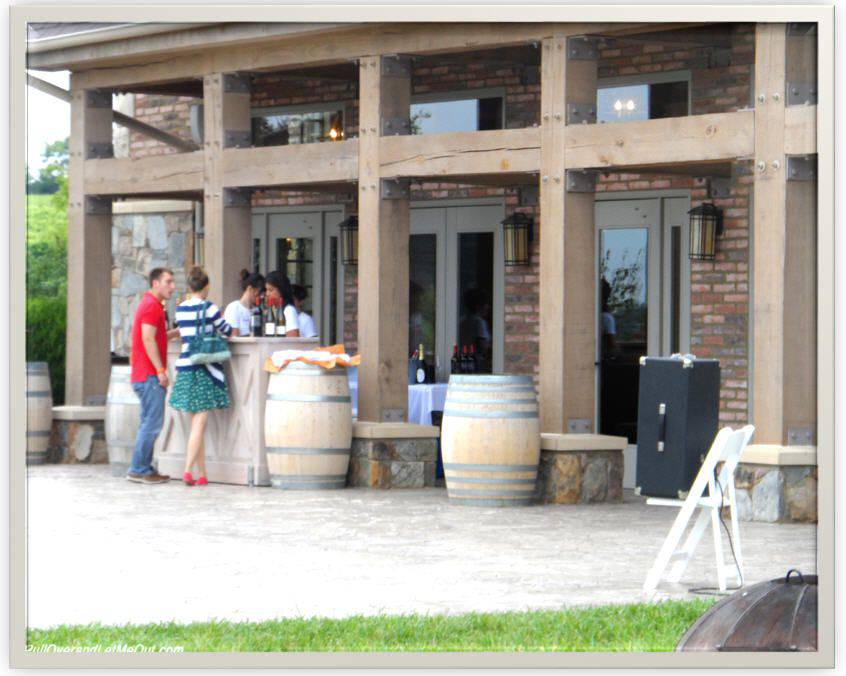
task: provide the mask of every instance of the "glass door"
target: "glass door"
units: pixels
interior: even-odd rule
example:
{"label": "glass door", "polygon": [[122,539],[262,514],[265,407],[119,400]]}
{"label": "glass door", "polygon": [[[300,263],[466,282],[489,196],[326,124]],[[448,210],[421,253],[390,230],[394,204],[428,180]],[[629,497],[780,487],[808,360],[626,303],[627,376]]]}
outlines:
{"label": "glass door", "polygon": [[409,251],[409,339],[407,352],[409,356],[423,344],[426,360],[435,364],[437,381],[444,380],[443,364],[445,360],[444,341],[445,324],[443,320],[445,307],[444,282],[446,251],[446,211],[443,207],[433,208],[412,208],[411,215]]}
{"label": "glass door", "polygon": [[627,437],[630,443],[636,443],[638,387],[639,383],[639,358],[644,355],[659,355],[661,337],[660,278],[661,264],[660,199],[599,201],[596,205],[598,294],[597,339],[599,433]]}
{"label": "glass door", "polygon": [[322,335],[321,275],[323,250],[322,241],[322,212],[305,212],[303,213],[268,213],[267,244],[267,271],[278,270],[287,275],[292,285],[300,285],[306,289],[307,297],[303,304],[303,310],[313,317],[318,335]]}

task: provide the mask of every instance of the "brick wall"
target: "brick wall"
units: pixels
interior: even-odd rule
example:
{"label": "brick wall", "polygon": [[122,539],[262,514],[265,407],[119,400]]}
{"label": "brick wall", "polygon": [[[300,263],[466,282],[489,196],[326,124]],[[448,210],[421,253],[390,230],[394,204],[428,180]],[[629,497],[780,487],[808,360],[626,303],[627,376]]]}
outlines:
{"label": "brick wall", "polygon": [[[721,423],[743,422],[747,417],[748,347],[750,173],[748,161],[733,164],[730,198],[715,201],[725,212],[725,227],[715,262],[691,262],[691,350],[699,356],[720,359],[723,372],[721,410]],[[733,111],[750,105],[754,56],[754,26],[745,23],[730,29],[730,46],[726,51],[688,44],[614,43],[601,51],[598,76],[607,77],[690,70],[692,114]],[[519,207],[519,187],[462,186],[429,181],[411,185],[413,200],[500,197],[506,204],[506,216],[517,209],[533,215],[536,223],[531,266],[505,270],[505,371],[538,375],[538,258],[541,215],[536,207]],[[413,60],[413,94],[501,87],[505,91],[506,128],[519,128],[538,124],[540,107],[539,67],[531,64],[499,64],[481,60],[455,64],[433,56]],[[345,102],[345,134],[348,139],[358,134],[358,83],[316,78],[291,82],[271,73],[253,79],[253,106],[278,106],[340,101]],[[676,189],[690,190],[693,207],[705,198],[704,183],[691,177],[620,174],[601,175],[597,188],[598,192]],[[189,99],[137,96],[136,112],[139,117],[187,138]],[[266,191],[254,193],[254,205],[325,205],[339,202],[341,197],[333,194]],[[356,349],[357,279],[354,267],[345,269],[345,307],[344,338],[350,349]],[[135,156],[172,151],[133,134],[132,150]]]}

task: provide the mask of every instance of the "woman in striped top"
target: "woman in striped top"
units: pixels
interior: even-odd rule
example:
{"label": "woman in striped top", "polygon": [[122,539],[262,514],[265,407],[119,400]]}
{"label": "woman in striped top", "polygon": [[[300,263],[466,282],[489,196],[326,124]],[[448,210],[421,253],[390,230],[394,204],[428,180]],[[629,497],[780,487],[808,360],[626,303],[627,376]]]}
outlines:
{"label": "woman in striped top", "polygon": [[176,376],[169,402],[171,408],[191,413],[191,429],[189,437],[183,481],[188,485],[195,485],[192,470],[196,462],[200,475],[196,485],[207,485],[205,458],[204,433],[209,410],[227,408],[231,405],[222,364],[191,364],[191,341],[196,335],[205,315],[204,334],[211,334],[216,331],[227,338],[232,334],[232,328],[223,318],[218,307],[207,300],[209,279],[203,268],[193,267],[188,275],[187,281],[190,292],[186,300],[176,307],[176,320],[182,342],[182,351],[175,364]]}

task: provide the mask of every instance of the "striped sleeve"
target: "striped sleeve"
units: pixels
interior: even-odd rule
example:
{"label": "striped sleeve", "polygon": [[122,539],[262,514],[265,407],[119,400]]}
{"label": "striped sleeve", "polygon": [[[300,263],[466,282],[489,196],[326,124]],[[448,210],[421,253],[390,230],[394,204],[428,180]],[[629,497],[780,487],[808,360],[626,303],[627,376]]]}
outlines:
{"label": "striped sleeve", "polygon": [[214,329],[223,335],[228,337],[231,336],[232,331],[232,327],[224,318],[221,314],[219,309],[214,303],[209,303],[206,313],[206,319],[211,322]]}

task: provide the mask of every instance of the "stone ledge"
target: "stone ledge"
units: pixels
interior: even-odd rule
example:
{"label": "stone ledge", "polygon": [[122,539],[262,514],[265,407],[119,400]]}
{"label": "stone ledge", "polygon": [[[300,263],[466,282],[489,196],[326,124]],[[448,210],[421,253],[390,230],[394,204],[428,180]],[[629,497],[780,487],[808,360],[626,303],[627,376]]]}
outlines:
{"label": "stone ledge", "polygon": [[597,451],[622,451],[628,446],[628,439],[624,437],[594,434],[569,434],[541,433],[541,450],[546,451],[578,452]]}
{"label": "stone ledge", "polygon": [[74,421],[103,421],[105,418],[105,406],[73,406],[68,405],[64,406],[56,406],[52,408],[53,420]]}
{"label": "stone ledge", "polygon": [[739,462],[749,464],[787,466],[817,466],[817,450],[815,446],[790,446],[754,444],[747,446]]}
{"label": "stone ledge", "polygon": [[409,423],[381,423],[356,421],[353,425],[353,438],[366,439],[403,439],[426,438],[437,438],[440,434],[439,427]]}

